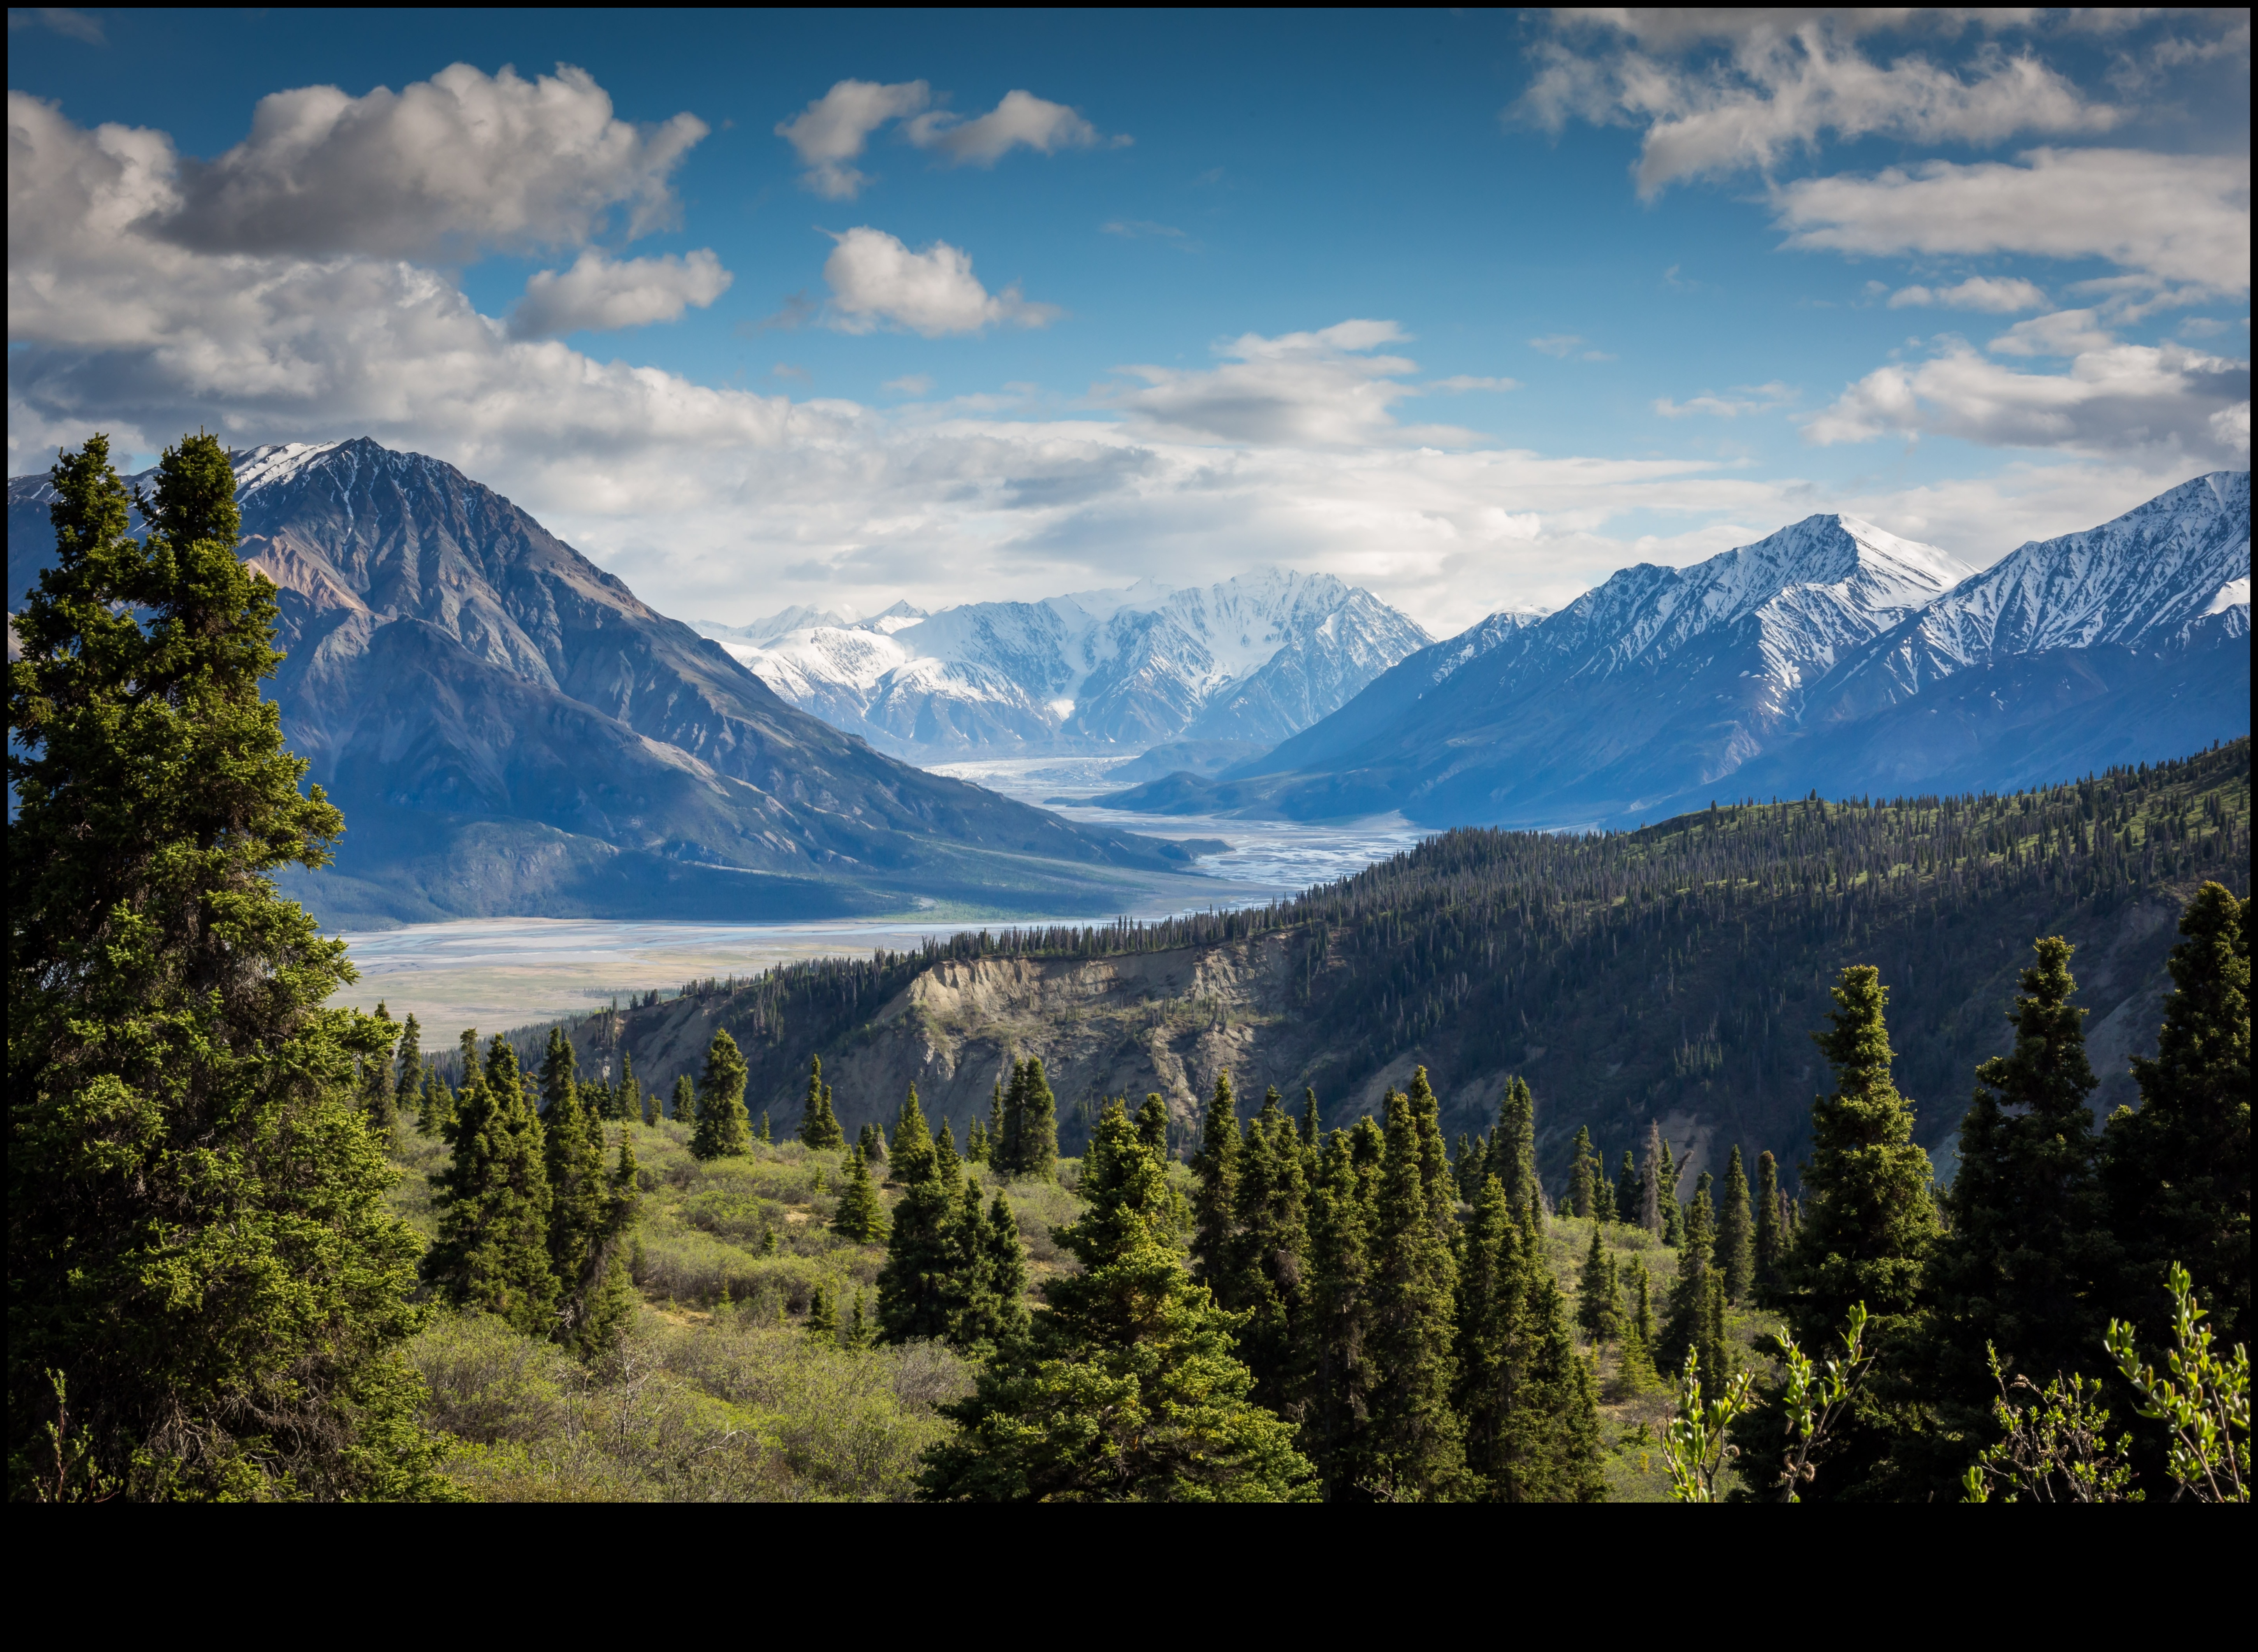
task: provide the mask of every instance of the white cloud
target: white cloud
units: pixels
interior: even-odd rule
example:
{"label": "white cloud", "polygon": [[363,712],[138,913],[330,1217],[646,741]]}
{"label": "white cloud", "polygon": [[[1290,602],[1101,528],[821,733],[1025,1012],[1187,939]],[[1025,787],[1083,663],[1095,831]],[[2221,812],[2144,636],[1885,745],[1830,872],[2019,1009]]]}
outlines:
{"label": "white cloud", "polygon": [[[2042,307],[2048,301],[2045,292],[2031,281],[2020,278],[1978,277],[1969,278],[1955,286],[1934,288],[1915,284],[1898,290],[1888,298],[1889,308],[1932,306],[1982,312],[2004,314]],[[1869,283],[1870,287],[1879,288],[1882,283]]]}
{"label": "white cloud", "polygon": [[614,207],[627,207],[629,236],[672,223],[678,209],[667,177],[709,128],[687,112],[652,128],[615,119],[610,98],[585,70],[561,65],[556,74],[526,81],[507,67],[492,76],[460,62],[396,94],[381,86],[358,98],[325,85],[279,92],[259,100],[249,138],[211,162],[181,166],[181,204],[167,231],[200,250],[318,255],[349,252],[398,257],[469,256],[484,248],[527,250],[585,243]]}
{"label": "white cloud", "polygon": [[1484,377],[1460,374],[1426,382],[1413,387],[1417,394],[1442,393],[1462,393],[1476,391],[1509,392],[1521,387],[1520,382],[1509,377]]}
{"label": "white cloud", "polygon": [[801,114],[773,129],[792,144],[806,170],[802,176],[805,186],[826,199],[851,200],[870,180],[849,163],[862,156],[871,134],[888,121],[916,114],[930,103],[930,89],[923,80],[889,85],[850,79],[837,82],[821,98],[812,101]]}
{"label": "white cloud", "polygon": [[2027,372],[1992,361],[1956,340],[1918,365],[1890,365],[1870,372],[1803,426],[1807,439],[1821,446],[1894,436],[1946,435],[1985,445],[2049,449],[2103,457],[2146,453],[2160,466],[2186,458],[2208,464],[2247,462],[2247,446],[2235,447],[2232,420],[2221,425],[2219,415],[2248,401],[2248,363],[2198,353],[2176,344],[2154,347],[2122,344],[2090,327],[2090,312],[2064,312],[2071,319],[2049,337],[2027,322],[2006,336],[2031,353],[2075,351],[2066,373]]}
{"label": "white cloud", "polygon": [[2021,253],[2063,259],[2101,258],[2158,280],[2191,283],[2213,292],[2244,292],[2250,283],[2249,155],[2176,155],[2141,151],[2038,149],[2019,157],[2019,164],[1931,161],[1864,177],[1846,174],[1795,181],[1775,190],[1774,200],[1790,245],[1869,255]]}
{"label": "white cloud", "polygon": [[884,382],[882,389],[912,397],[924,397],[934,388],[934,381],[931,377],[922,374],[910,374]]}
{"label": "white cloud", "polygon": [[1370,354],[1379,346],[1407,338],[1392,321],[1352,320],[1324,330],[1267,337],[1251,333],[1214,347],[1225,365],[1199,372],[1140,365],[1122,370],[1142,380],[1144,388],[1115,391],[1109,400],[1159,432],[1178,440],[1335,445],[1391,439],[1399,435],[1388,410],[1394,402],[1417,393],[1400,378],[1416,371],[1416,364],[1402,357]]}
{"label": "white cloud", "polygon": [[510,336],[520,338],[556,337],[579,330],[611,330],[677,320],[688,307],[708,307],[728,288],[734,279],[709,248],[678,256],[614,260],[590,248],[566,272],[537,271],[528,281],[525,296],[508,316]]}
{"label": "white cloud", "polygon": [[1559,358],[1566,358],[1585,342],[1581,337],[1573,335],[1552,335],[1530,338],[1527,342],[1529,347],[1543,354]]}
{"label": "white cloud", "polygon": [[32,26],[41,26],[53,32],[89,45],[103,46],[108,43],[100,20],[81,11],[66,8],[11,8],[8,14],[10,32]]}
{"label": "white cloud", "polygon": [[2091,309],[2062,310],[2020,323],[1990,341],[1986,348],[1997,353],[2028,357],[2074,358],[2084,353],[2110,350],[2117,342],[2114,336],[2099,324],[2097,311]]}
{"label": "white cloud", "polygon": [[1662,417],[1675,419],[1695,415],[1731,418],[1777,409],[1794,400],[1794,389],[1777,380],[1759,386],[1735,386],[1733,394],[1722,397],[1706,393],[1680,403],[1664,397],[1651,403],[1653,411]]}
{"label": "white cloud", "polygon": [[[2071,83],[2028,53],[2010,56],[1987,46],[1962,69],[1942,67],[1916,52],[1882,65],[1864,55],[1855,40],[1878,19],[1842,12],[1689,14],[1678,25],[1653,14],[1601,11],[1559,14],[1562,28],[1532,49],[1540,70],[1508,116],[1557,133],[1572,119],[1645,129],[1637,174],[1640,195],[1650,198],[1679,180],[1772,168],[1786,156],[1814,149],[1823,134],[1846,140],[1878,136],[1917,143],[1992,144],[2024,133],[2099,132],[2117,124],[2118,111],[2087,99]],[[1672,60],[1674,54],[1716,42],[1726,49],[1690,62]],[[1908,13],[1878,18],[1883,27],[1907,25]]]}
{"label": "white cloud", "polygon": [[1061,313],[1054,306],[1024,301],[1016,284],[991,295],[974,275],[969,253],[938,240],[922,252],[913,252],[894,236],[865,225],[834,237],[837,245],[823,267],[832,294],[828,323],[842,332],[868,333],[884,324],[904,327],[929,337],[977,332],[999,323],[1034,328],[1046,325]]}
{"label": "white cloud", "polygon": [[906,130],[910,141],[922,148],[940,151],[954,163],[991,167],[1013,147],[1025,146],[1047,154],[1066,148],[1126,145],[1131,140],[1124,135],[1107,139],[1076,110],[1016,89],[1008,92],[993,110],[968,121],[946,110],[931,110],[911,120]]}

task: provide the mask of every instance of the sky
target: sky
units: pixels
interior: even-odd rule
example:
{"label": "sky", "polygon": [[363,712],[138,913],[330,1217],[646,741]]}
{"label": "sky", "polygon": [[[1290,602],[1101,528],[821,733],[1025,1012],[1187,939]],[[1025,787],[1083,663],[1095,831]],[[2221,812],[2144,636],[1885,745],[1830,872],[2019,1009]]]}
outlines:
{"label": "sky", "polygon": [[11,10],[9,49],[9,473],[27,474],[98,429],[138,464],[197,428],[244,445],[363,436],[444,458],[509,496],[667,613],[740,624],[801,602],[864,613],[1157,582],[1200,585],[1264,565],[1336,573],[1446,635],[1508,606],[1556,606],[1631,562],[1682,564],[1836,509],[1985,565],[2024,542],[2102,522],[2188,477],[2249,464],[2249,12],[1884,11],[1218,12],[222,11]]}

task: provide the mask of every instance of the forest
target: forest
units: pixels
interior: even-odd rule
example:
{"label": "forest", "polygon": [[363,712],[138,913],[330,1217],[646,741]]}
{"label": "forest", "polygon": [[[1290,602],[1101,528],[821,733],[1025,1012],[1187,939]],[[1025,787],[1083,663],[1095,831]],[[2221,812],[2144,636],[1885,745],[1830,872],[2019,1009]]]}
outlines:
{"label": "forest", "polygon": [[[286,749],[258,683],[275,669],[273,589],[238,562],[232,476],[218,441],[198,436],[166,453],[138,541],[101,437],[53,467],[58,560],[18,619],[11,669],[10,1495],[22,1500],[2247,1501],[2249,1265],[2247,744],[2013,798],[1734,805],[1611,839],[1461,833],[1290,904],[1162,925],[958,938],[951,948],[1098,954],[1284,932],[1303,958],[1305,1013],[1347,1029],[1347,1052],[1295,1095],[1218,1074],[1193,1131],[1155,1095],[1069,1114],[1036,1056],[1017,1060],[962,1135],[906,1095],[849,1132],[822,1058],[930,954],[692,985],[737,1006],[671,1086],[585,1079],[565,1027],[428,1050],[416,1024],[325,1006],[351,964],[272,883],[277,868],[320,865],[346,824]],[[1803,1083],[1803,1110],[1728,1117],[1721,1168],[1686,1181],[1679,1145],[1530,1057],[1523,1012],[1674,1048],[1723,1087]],[[2081,916],[2162,900],[2169,983],[2127,1104],[2097,1123],[2074,938]],[[1424,1064],[1369,1113],[1327,1121],[1321,1087],[1395,1059],[1454,1018],[1452,1038],[1523,1067],[1488,1110],[1445,1109]],[[1963,1097],[1942,1179],[1899,1074]],[[749,1106],[757,1060],[797,1069],[792,1107]]]}

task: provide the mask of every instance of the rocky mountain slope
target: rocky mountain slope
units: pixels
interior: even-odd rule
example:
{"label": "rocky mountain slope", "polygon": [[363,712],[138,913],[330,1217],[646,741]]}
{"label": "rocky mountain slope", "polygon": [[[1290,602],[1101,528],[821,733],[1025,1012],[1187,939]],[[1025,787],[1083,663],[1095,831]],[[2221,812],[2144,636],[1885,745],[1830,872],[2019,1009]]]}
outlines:
{"label": "rocky mountain slope", "polygon": [[1670,814],[1715,798],[2006,787],[2185,752],[2248,731],[2248,473],[2200,478],[2099,528],[2024,547],[1983,573],[1849,517],[1818,516],[1682,571],[1644,565],[1623,571],[1560,612],[1528,623],[1502,615],[1404,662],[1337,713],[1263,756],[1207,782],[1180,776],[1113,796],[1120,806],[1184,812],[1262,812],[1309,819],[1398,808],[1424,824],[1620,825]]}
{"label": "rocky mountain slope", "polygon": [[[335,921],[493,914],[770,917],[901,907],[918,898],[966,898],[1016,907],[1119,910],[1118,872],[1182,866],[1173,845],[1077,827],[1043,812],[894,761],[780,699],[718,645],[652,609],[521,509],[444,463],[362,441],[251,450],[237,458],[246,558],[280,587],[285,663],[273,687],[289,742],[348,817],[337,870],[310,879],[305,895]],[[9,482],[11,607],[53,556],[45,477]]]}
{"label": "rocky mountain slope", "polygon": [[929,615],[902,604],[868,621],[796,609],[749,627],[700,625],[785,699],[887,749],[927,761],[962,755],[1141,749],[1165,740],[1243,741],[1267,747],[1338,708],[1373,679],[1429,641],[1417,624],[1365,592],[1330,577],[1268,570],[1189,591],[1143,583],[1125,590],[1083,592],[1036,602],[969,603]]}

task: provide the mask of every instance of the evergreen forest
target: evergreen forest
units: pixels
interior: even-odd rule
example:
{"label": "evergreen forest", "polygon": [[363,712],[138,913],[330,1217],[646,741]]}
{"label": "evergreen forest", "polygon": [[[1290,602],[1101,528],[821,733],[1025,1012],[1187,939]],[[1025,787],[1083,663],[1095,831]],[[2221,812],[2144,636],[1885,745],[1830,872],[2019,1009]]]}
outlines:
{"label": "evergreen forest", "polygon": [[[1614,837],[1463,832],[1276,907],[1158,924],[962,936],[924,950],[652,994],[615,1019],[723,1010],[683,1071],[588,1074],[568,1025],[486,1034],[327,1007],[352,964],[273,883],[280,868],[321,866],[347,823],[304,776],[258,684],[275,670],[273,589],[238,561],[232,476],[219,442],[196,436],[167,450],[148,497],[130,500],[98,436],[54,465],[57,562],[17,620],[11,676],[9,1490],[18,1500],[2247,1501],[2249,1255],[2248,744],[2008,797],[1733,804]],[[1101,956],[1259,937],[1292,947],[1297,1013],[1331,1035],[1294,1087],[1219,1070],[1189,1121],[1161,1095],[1061,1098],[1039,1053],[1015,1057],[976,1117],[837,1091],[838,1053],[916,972],[947,956]],[[2079,987],[2081,924],[2141,903],[2161,907],[2169,987],[2104,1118]],[[1657,1117],[1665,1072],[1714,1099],[1707,1169]],[[1326,1099],[1402,1067],[1373,1106],[1328,1117]],[[1509,1076],[1443,1096],[1442,1067]]]}

